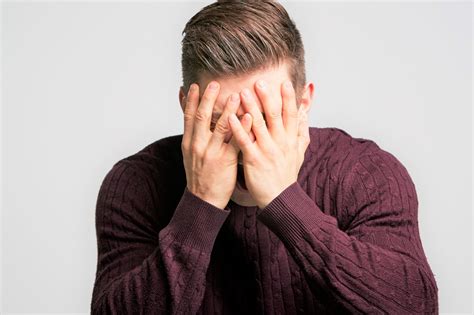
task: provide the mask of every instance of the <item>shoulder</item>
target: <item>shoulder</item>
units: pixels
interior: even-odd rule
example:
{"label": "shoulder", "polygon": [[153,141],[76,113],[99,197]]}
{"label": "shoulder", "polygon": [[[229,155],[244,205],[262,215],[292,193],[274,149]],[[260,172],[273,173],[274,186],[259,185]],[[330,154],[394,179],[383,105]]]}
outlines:
{"label": "shoulder", "polygon": [[353,136],[348,132],[340,128],[332,127],[309,127],[310,143],[306,151],[304,162],[302,166],[302,177],[309,176],[316,171],[316,173],[322,172],[325,174],[319,174],[320,177],[326,175],[335,178],[347,173],[358,158],[364,155],[381,150],[376,142],[372,140]]}
{"label": "shoulder", "polygon": [[168,215],[168,209],[172,209],[179,199],[182,194],[186,184],[186,176],[182,160],[181,145],[182,134],[165,137],[148,144],[138,151],[122,158],[113,164],[107,173],[103,181],[101,190],[114,186],[112,187],[132,187],[131,191],[139,190],[142,198],[145,198],[149,206],[155,209],[159,208],[162,215]]}
{"label": "shoulder", "polygon": [[305,155],[305,163],[312,165],[323,165],[328,171],[332,171],[332,176],[341,179],[346,176],[356,173],[363,168],[362,172],[373,173],[377,171],[375,167],[381,168],[385,167],[401,169],[406,175],[407,171],[398,158],[373,140],[360,137],[355,137],[348,132],[340,128],[332,127],[310,127],[310,138],[311,140]]}
{"label": "shoulder", "polygon": [[[393,192],[393,198],[405,193],[416,202],[416,196],[415,187],[406,168],[396,157],[373,140],[354,136],[342,129],[333,127],[320,128],[316,127],[310,127],[310,143],[305,154],[305,158],[300,175],[300,183],[306,190],[307,194],[329,213],[336,215],[338,213],[337,208],[343,208],[357,201],[359,205],[363,202],[373,202],[384,193]],[[404,192],[399,189],[406,189]]]}
{"label": "shoulder", "polygon": [[149,167],[155,164],[159,164],[175,162],[180,159],[182,159],[181,151],[180,147],[181,143],[182,135],[172,135],[160,139],[150,143],[138,151],[123,158],[118,162],[123,162],[130,163],[134,164],[139,167]]}
{"label": "shoulder", "polygon": [[146,145],[138,151],[130,154],[117,160],[112,167],[113,168],[119,167],[125,165],[134,169],[144,176],[149,176],[159,172],[163,172],[166,170],[171,171],[176,171],[182,164],[181,144],[182,134],[178,135],[175,135],[164,137]]}

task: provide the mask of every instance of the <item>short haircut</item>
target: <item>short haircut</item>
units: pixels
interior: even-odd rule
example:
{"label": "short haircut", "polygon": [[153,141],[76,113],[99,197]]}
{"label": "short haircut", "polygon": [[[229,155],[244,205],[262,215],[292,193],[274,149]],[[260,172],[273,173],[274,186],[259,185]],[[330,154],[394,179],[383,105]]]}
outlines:
{"label": "short haircut", "polygon": [[304,49],[300,34],[294,23],[282,5],[275,1],[251,1],[219,0],[203,8],[188,21],[182,33],[186,35],[182,40],[182,68],[183,86],[186,93],[193,82],[199,82],[200,76],[205,74],[215,78],[237,76],[247,74],[273,66],[277,66],[284,62],[288,62],[289,76],[295,88],[298,103],[302,89],[306,83]]}

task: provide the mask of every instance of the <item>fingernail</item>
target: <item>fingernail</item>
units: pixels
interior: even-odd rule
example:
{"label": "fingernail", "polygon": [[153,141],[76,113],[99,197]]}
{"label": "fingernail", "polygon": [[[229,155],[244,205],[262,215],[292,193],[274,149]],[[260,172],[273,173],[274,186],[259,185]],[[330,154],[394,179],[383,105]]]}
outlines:
{"label": "fingernail", "polygon": [[209,88],[212,90],[216,90],[218,86],[218,85],[217,83],[213,81],[213,82],[210,83]]}
{"label": "fingernail", "polygon": [[242,93],[243,93],[244,97],[249,98],[251,94],[250,95],[250,90],[249,90],[246,88],[245,88]]}
{"label": "fingernail", "polygon": [[264,89],[266,86],[266,84],[264,80],[258,80],[257,85],[259,88]]}
{"label": "fingernail", "polygon": [[284,83],[284,87],[287,89],[290,89],[292,86],[292,82],[288,80]]}
{"label": "fingernail", "polygon": [[238,94],[234,93],[231,95],[231,101],[235,103],[236,102],[240,99],[239,98]]}

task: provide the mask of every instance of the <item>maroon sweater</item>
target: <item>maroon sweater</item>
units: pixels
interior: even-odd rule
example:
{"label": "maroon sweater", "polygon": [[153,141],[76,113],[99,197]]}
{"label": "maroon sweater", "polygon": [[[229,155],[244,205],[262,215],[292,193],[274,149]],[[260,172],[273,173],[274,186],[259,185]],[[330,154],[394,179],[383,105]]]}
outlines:
{"label": "maroon sweater", "polygon": [[103,179],[96,205],[96,232],[98,248],[97,270],[90,311],[95,314],[300,314],[379,314],[438,313],[438,288],[420,240],[418,221],[418,202],[415,187],[405,167],[391,154],[379,147],[374,141],[353,137],[341,129],[310,127],[311,142],[297,180],[283,191],[265,208],[239,206],[231,200],[224,209],[217,208],[188,191],[180,146],[182,135],[166,137],[150,144],[138,152],[117,162]]}

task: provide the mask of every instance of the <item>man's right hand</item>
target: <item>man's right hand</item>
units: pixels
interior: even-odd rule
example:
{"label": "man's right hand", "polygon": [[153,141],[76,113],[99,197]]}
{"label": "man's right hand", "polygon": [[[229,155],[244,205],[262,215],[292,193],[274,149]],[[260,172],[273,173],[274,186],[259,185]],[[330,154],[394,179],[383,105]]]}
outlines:
{"label": "man's right hand", "polygon": [[[231,197],[236,185],[238,157],[240,149],[235,141],[235,137],[231,137],[229,143],[225,141],[231,133],[228,118],[230,113],[236,113],[240,104],[240,97],[239,93],[233,93],[228,99],[223,112],[215,126],[214,131],[210,130],[212,111],[219,92],[220,86],[218,82],[212,80],[207,87],[199,104],[199,86],[195,82],[191,85],[185,100],[184,121],[184,132],[181,145],[186,176],[188,190],[205,201],[219,208],[224,209]],[[246,132],[250,134],[252,116],[247,113],[242,117],[241,122]],[[216,88],[211,88],[214,83]],[[232,101],[232,96],[237,97]]]}

